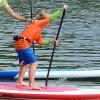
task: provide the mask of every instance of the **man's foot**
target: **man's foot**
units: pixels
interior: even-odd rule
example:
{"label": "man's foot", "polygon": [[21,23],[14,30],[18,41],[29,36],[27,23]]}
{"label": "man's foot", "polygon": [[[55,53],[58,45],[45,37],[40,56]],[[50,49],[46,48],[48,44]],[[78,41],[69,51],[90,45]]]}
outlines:
{"label": "man's foot", "polygon": [[16,83],[17,87],[22,87],[29,86],[27,84],[23,82],[24,83],[20,83],[18,82]]}
{"label": "man's foot", "polygon": [[29,89],[36,90],[41,90],[41,88],[37,86],[29,86]]}

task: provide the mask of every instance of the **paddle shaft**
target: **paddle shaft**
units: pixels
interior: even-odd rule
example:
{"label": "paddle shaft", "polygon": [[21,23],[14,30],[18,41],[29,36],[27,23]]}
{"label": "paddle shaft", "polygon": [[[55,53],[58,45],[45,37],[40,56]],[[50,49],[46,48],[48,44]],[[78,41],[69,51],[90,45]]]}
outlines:
{"label": "paddle shaft", "polygon": [[[45,86],[49,85],[48,84],[48,80],[51,67],[53,59],[54,53],[56,48],[56,44],[54,42],[54,45],[51,57],[49,66],[47,74],[46,83],[45,81]],[[63,10],[63,12],[60,23],[57,34],[56,39],[57,41],[58,39],[62,25],[65,14],[65,10]]]}
{"label": "paddle shaft", "polygon": [[[29,0],[30,10],[31,17],[30,15],[31,19],[31,23],[33,18],[33,12],[32,14],[33,10],[32,8],[33,4],[32,6],[32,0]],[[35,50],[34,41],[33,43],[33,50],[35,54]]]}

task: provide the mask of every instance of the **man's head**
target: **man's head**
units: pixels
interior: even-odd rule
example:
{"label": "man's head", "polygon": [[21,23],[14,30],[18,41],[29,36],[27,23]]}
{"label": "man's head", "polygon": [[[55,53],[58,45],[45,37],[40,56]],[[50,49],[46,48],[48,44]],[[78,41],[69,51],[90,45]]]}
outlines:
{"label": "man's head", "polygon": [[50,14],[47,10],[43,10],[37,15],[36,19],[39,20],[41,20],[46,18],[50,16]]}

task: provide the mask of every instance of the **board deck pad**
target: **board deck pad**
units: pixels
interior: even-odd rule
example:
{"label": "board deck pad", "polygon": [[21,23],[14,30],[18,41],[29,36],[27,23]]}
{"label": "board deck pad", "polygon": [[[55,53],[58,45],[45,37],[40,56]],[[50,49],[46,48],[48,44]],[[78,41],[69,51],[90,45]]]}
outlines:
{"label": "board deck pad", "polygon": [[15,84],[4,84],[6,83],[2,84],[4,83],[0,84],[0,89],[12,90],[25,91],[33,91],[46,92],[62,92],[66,91],[79,90],[78,88],[70,87],[60,87],[54,86],[50,86],[44,87],[46,86],[41,86],[41,90],[35,90],[29,89],[29,88],[25,86],[19,87]]}

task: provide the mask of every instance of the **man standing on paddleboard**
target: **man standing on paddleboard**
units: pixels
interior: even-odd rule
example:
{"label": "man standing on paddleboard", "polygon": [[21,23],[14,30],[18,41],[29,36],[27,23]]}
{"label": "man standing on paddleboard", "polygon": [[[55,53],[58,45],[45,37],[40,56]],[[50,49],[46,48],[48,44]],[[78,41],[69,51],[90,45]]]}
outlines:
{"label": "man standing on paddleboard", "polygon": [[[31,21],[29,19],[25,18],[25,17],[20,15],[13,10],[8,3],[7,0],[0,0],[0,9],[1,9],[5,10],[8,14],[14,18],[23,22],[25,22],[29,23]],[[4,67],[0,67],[0,70],[4,70],[5,68]]]}
{"label": "man standing on paddleboard", "polygon": [[20,62],[23,65],[20,68],[19,74],[17,82],[17,86],[21,87],[22,86],[26,86],[26,85],[23,80],[25,72],[27,68],[28,66],[29,68],[29,87],[32,89],[38,89],[36,90],[42,89],[36,85],[35,82],[35,72],[38,65],[38,61],[36,56],[34,52],[30,47],[31,44],[35,41],[40,45],[44,45],[57,44],[58,42],[59,41],[48,39],[43,39],[42,36],[42,30],[49,24],[54,21],[59,17],[61,16],[64,10],[68,9],[68,7],[69,6],[65,5],[64,6],[60,8],[55,12],[52,14],[51,14],[46,10],[41,11],[37,16],[36,19],[32,21],[33,22],[29,24],[28,27],[25,28],[21,33],[14,37],[14,46],[18,55]]}

